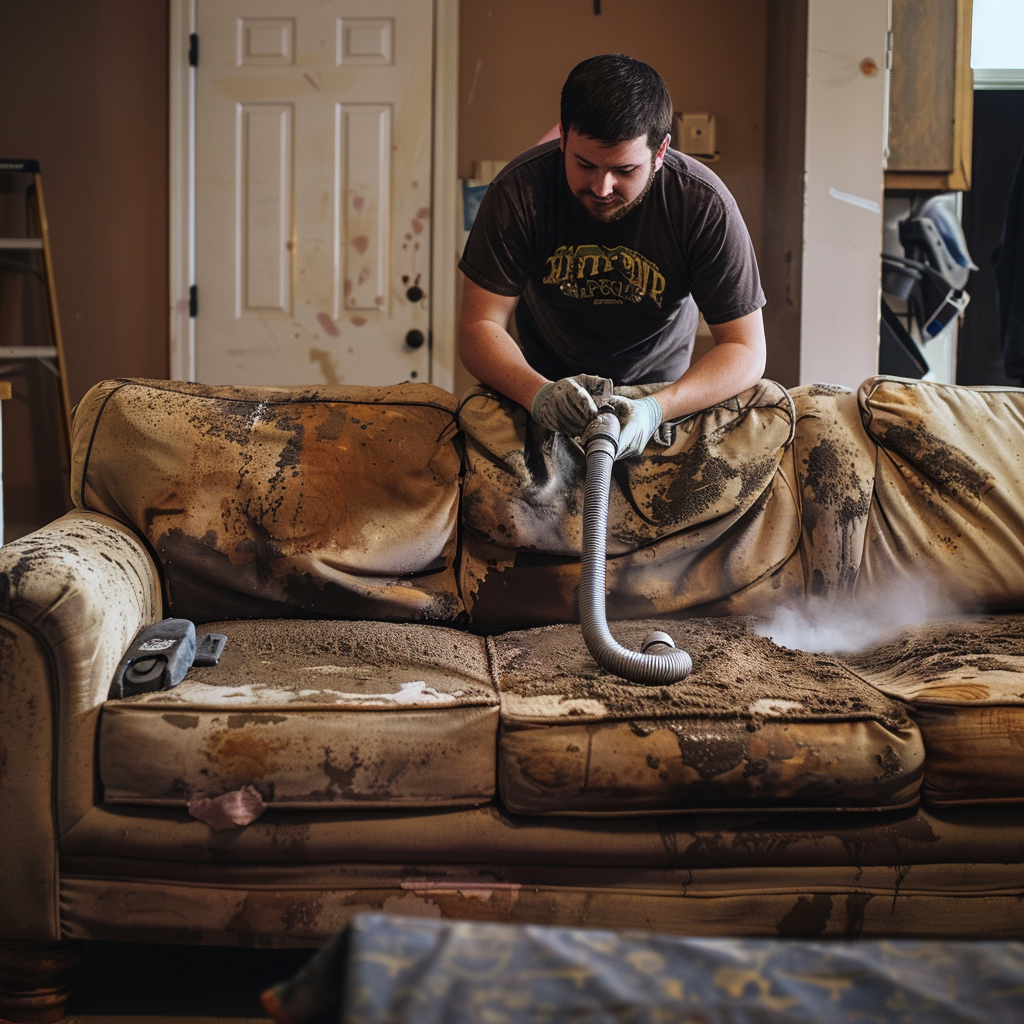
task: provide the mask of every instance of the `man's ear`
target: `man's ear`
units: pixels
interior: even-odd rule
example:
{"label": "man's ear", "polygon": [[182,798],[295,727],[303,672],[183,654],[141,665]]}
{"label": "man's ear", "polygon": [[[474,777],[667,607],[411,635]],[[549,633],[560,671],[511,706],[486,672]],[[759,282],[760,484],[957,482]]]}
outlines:
{"label": "man's ear", "polygon": [[669,146],[671,139],[671,133],[667,134],[662,142],[660,147],[655,155],[654,164],[654,170],[657,171],[663,164],[665,154]]}
{"label": "man's ear", "polygon": [[566,147],[567,134],[560,121],[559,120],[557,127],[559,133],[560,143],[560,148],[564,155]]}
{"label": "man's ear", "polygon": [[658,146],[657,151],[654,155],[654,171],[659,170],[665,162],[665,152],[669,149],[669,144],[672,140],[671,132],[662,139],[662,143]]}

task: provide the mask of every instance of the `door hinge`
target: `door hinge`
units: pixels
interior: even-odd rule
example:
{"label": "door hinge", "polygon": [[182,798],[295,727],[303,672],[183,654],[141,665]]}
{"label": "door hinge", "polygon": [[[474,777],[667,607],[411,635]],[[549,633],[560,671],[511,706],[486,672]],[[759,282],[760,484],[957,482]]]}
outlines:
{"label": "door hinge", "polygon": [[193,67],[198,67],[199,51],[199,39],[198,34],[192,33],[189,37],[189,65]]}
{"label": "door hinge", "polygon": [[198,307],[198,290],[197,285],[192,284],[189,289],[189,316],[193,318],[197,317]]}

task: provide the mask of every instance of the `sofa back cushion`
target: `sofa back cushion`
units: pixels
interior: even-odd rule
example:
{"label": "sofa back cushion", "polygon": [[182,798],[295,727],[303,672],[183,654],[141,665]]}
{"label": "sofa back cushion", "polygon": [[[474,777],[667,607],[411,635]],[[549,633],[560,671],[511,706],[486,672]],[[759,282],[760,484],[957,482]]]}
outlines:
{"label": "sofa back cushion", "polygon": [[865,540],[858,590],[885,591],[898,581],[942,594],[965,608],[1020,608],[1024,599],[1024,475],[1021,470],[1024,447],[1024,389],[976,388],[873,377],[860,385],[859,398],[864,426],[879,450],[875,474],[873,505]]}
{"label": "sofa back cushion", "polygon": [[462,613],[454,572],[460,464],[453,396],[429,384],[364,387],[287,388],[210,386],[177,382],[118,380],[95,385],[78,407],[74,423],[72,488],[75,504],[107,514],[135,528],[153,549],[163,569],[169,613],[203,622],[223,618],[295,617],[453,621]]}
{"label": "sofa back cushion", "polygon": [[[799,541],[799,512],[792,492],[775,488],[777,469],[793,437],[793,405],[787,391],[767,379],[737,397],[677,423],[669,447],[648,446],[644,458],[618,461],[613,468],[608,525],[609,618],[666,615],[719,603],[790,558]],[[516,404],[482,387],[466,397],[458,413],[466,444],[466,473],[463,498],[462,593],[475,628],[494,630],[575,621],[580,561],[585,456],[577,441],[542,429]],[[616,389],[631,398],[656,390],[656,385]]]}

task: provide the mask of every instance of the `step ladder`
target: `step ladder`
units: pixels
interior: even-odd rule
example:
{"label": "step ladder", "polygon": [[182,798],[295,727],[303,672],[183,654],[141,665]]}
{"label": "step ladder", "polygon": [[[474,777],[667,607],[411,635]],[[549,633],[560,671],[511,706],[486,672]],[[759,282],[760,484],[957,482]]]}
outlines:
{"label": "step ladder", "polygon": [[[66,486],[70,467],[70,428],[71,410],[62,336],[55,290],[52,259],[39,162],[35,160],[0,159],[0,286],[0,331],[0,381],[8,382],[25,375],[29,364],[38,363],[53,377],[56,388],[57,424],[38,422],[42,409],[33,409],[34,433],[41,435],[33,438],[36,459],[58,457]],[[26,308],[39,293],[37,281],[41,283],[45,304],[46,329],[33,338],[37,325],[30,320],[43,319],[42,312]],[[5,344],[19,334],[30,341],[48,340],[50,344]],[[20,309],[3,308],[13,295],[22,298]],[[52,418],[53,402],[46,405]],[[20,287],[10,287],[20,277]],[[51,450],[56,442],[59,452]],[[42,449],[50,449],[44,457]]]}

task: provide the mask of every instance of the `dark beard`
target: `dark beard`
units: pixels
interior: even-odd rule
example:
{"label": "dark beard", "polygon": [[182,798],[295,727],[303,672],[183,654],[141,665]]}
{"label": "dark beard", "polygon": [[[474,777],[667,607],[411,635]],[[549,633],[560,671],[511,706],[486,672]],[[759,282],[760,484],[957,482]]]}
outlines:
{"label": "dark beard", "polygon": [[642,203],[652,186],[656,172],[652,160],[652,169],[647,182],[642,192],[631,202],[621,205],[615,205],[609,208],[606,216],[595,216],[576,193],[574,197],[590,218],[601,223],[611,223],[621,219]]}

